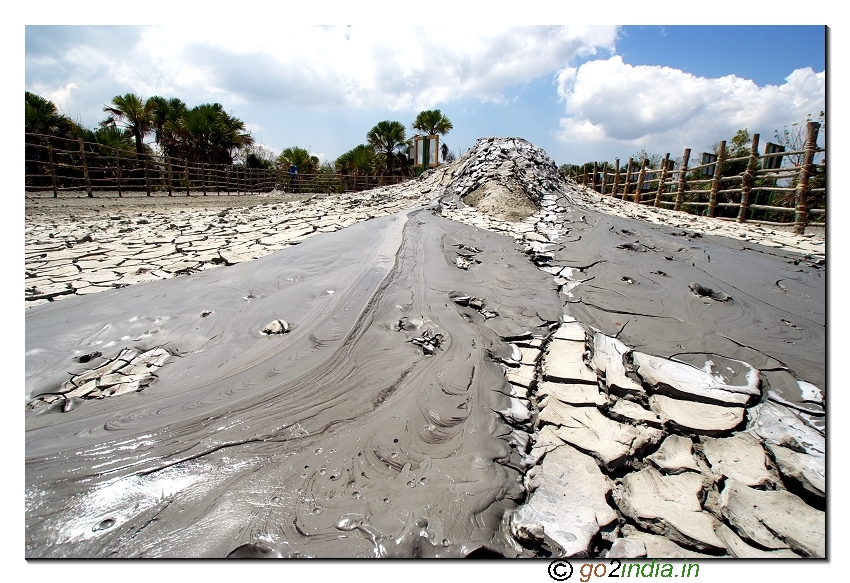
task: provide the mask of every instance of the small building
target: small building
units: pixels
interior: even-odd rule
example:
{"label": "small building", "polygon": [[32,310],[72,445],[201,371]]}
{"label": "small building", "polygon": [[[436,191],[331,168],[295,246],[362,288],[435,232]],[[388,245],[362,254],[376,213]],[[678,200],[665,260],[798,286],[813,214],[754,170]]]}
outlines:
{"label": "small building", "polygon": [[409,153],[409,157],[413,162],[413,167],[423,169],[437,167],[441,162],[440,158],[439,135],[431,135],[425,136],[417,135],[413,137],[413,143],[410,148]]}

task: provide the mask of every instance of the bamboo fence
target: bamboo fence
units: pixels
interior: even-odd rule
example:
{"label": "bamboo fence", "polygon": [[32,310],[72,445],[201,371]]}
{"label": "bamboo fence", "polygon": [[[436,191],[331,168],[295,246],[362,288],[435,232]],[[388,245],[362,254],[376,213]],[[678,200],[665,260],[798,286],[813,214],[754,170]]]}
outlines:
{"label": "bamboo fence", "polygon": [[[807,225],[825,225],[826,187],[810,188],[809,177],[825,172],[825,158],[816,166],[813,161],[816,154],[826,152],[816,145],[820,124],[808,121],[804,150],[775,152],[766,146],[764,155],[758,153],[759,135],[754,134],[749,156],[726,159],[726,142],[721,142],[715,160],[689,167],[691,149],[685,149],[679,167],[675,169],[668,152],[657,170],[649,167],[649,161],[629,158],[624,174],[620,169],[619,159],[612,165],[595,163],[592,172],[576,168],[573,178],[598,192],[649,206],[662,207],[715,217],[733,218],[739,222],[756,219],[756,213],[763,212],[763,222],[794,223],[794,233],[803,234]],[[746,171],[733,175],[723,176],[721,170],[725,164],[745,161]],[[762,194],[766,200],[767,204],[757,204]],[[795,157],[801,161],[797,164],[788,162]],[[817,200],[822,201],[822,208],[818,208]]]}
{"label": "bamboo fence", "polygon": [[86,192],[89,197],[94,197],[96,193],[117,192],[119,197],[131,192],[144,192],[148,195],[167,192],[168,196],[198,194],[256,194],[279,190],[300,193],[331,193],[354,192],[400,183],[411,178],[403,176],[347,175],[335,173],[297,174],[293,181],[287,169],[246,168],[240,165],[207,164],[146,152],[140,156],[134,151],[120,150],[100,144],[35,134],[25,134],[25,192],[52,192],[55,198],[62,192]]}

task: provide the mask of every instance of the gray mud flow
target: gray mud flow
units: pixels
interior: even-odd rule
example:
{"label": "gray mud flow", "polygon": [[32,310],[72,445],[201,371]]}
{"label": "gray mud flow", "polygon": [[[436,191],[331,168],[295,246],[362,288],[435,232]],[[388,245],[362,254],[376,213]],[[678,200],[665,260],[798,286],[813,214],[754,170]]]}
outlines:
{"label": "gray mud flow", "polygon": [[565,311],[586,326],[620,338],[625,344],[641,352],[678,360],[703,368],[709,360],[724,368],[737,366],[728,359],[743,361],[760,370],[771,384],[770,388],[790,401],[801,401],[800,389],[789,375],[820,387],[825,387],[826,357],[825,267],[805,256],[748,242],[629,219],[587,210],[564,213],[566,233],[542,252],[540,263],[565,281],[560,293],[565,302]]}
{"label": "gray mud flow", "polygon": [[[496,359],[511,354],[506,338],[530,334],[545,337],[564,310],[551,276],[530,263],[512,239],[436,216],[426,209],[363,222],[245,264],[33,307],[26,314],[26,400],[30,400],[115,359],[161,347],[168,353],[145,390],[96,399],[62,399],[26,413],[26,557],[204,557],[249,556],[371,557],[376,556],[465,556],[481,552],[515,556],[522,553],[507,533],[506,515],[525,495],[521,459],[509,440],[512,429],[498,412],[510,408],[510,388]],[[467,270],[457,266],[459,244],[479,250]],[[289,332],[267,335],[262,329],[275,320],[286,321]],[[452,301],[461,294],[485,300],[483,309]]]}

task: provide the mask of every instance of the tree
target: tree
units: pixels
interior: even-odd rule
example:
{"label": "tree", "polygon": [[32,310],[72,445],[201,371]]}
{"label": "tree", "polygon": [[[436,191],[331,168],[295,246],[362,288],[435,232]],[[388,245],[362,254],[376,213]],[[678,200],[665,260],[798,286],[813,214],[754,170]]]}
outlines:
{"label": "tree", "polygon": [[78,133],[79,127],[67,116],[60,113],[54,103],[36,94],[26,91],[25,96],[25,133],[37,134],[60,137],[71,137]]}
{"label": "tree", "polygon": [[447,117],[441,113],[439,109],[434,110],[424,110],[419,113],[412,125],[413,129],[421,131],[427,135],[433,135],[435,134],[444,135],[453,129],[453,125]]}
{"label": "tree", "polygon": [[243,147],[238,150],[235,156],[234,161],[241,164],[247,168],[259,168],[270,169],[274,167],[276,161],[276,157],[273,151],[263,145],[257,144],[253,144]]}
{"label": "tree", "polygon": [[154,96],[149,99],[156,104],[152,122],[156,142],[164,154],[168,156],[173,156],[182,136],[185,132],[185,117],[188,109],[185,103],[178,98],[167,99],[160,96]]}
{"label": "tree", "polygon": [[[809,113],[804,122],[795,122],[789,127],[785,126],[781,133],[778,129],[774,131],[774,140],[777,144],[785,147],[786,151],[800,152],[796,154],[789,154],[784,157],[791,166],[802,166],[806,141],[807,123],[814,121]],[[822,152],[816,152],[813,159],[815,174],[809,178],[809,189],[815,189],[824,188],[826,175],[825,160]],[[809,197],[808,206],[824,208],[826,201],[826,192],[813,194]],[[783,206],[793,206],[794,202],[793,193],[781,193],[773,200]],[[825,111],[820,111],[817,121],[820,125],[819,132],[819,138],[825,139],[826,124],[825,119]],[[787,186],[795,187],[799,178],[795,176]]]}
{"label": "tree", "polygon": [[[781,133],[777,128],[774,132],[774,140],[778,145],[785,146],[786,151],[796,151],[801,152],[805,149],[806,133],[806,126],[808,122],[813,121],[811,114],[808,114],[806,119],[803,123],[797,122],[791,124],[790,128],[786,125]],[[791,154],[785,157],[792,166],[801,166],[804,154],[800,153],[798,154]],[[821,111],[817,120],[820,124],[819,137],[825,139],[826,124],[825,121],[825,111]],[[818,162],[819,154],[816,154],[814,163]]]}
{"label": "tree", "polygon": [[255,143],[250,133],[246,132],[244,122],[226,113],[220,103],[199,105],[187,111],[183,118],[183,126],[181,130],[181,142],[177,149],[180,155],[194,161],[212,164],[232,164],[234,156],[238,149]]}
{"label": "tree", "polygon": [[125,152],[134,149],[134,137],[128,130],[112,126],[100,127],[94,130],[86,129],[81,129],[81,136],[88,145],[89,151],[92,151],[107,155],[115,155],[116,151],[120,151],[123,156]]}
{"label": "tree", "polygon": [[[638,151],[631,156],[634,166],[633,170],[639,171],[643,160],[645,159],[649,161],[648,168],[657,169],[660,167],[663,156],[651,153],[646,150],[644,146]],[[626,163],[620,170],[625,171],[627,166],[628,156],[626,159]]]}
{"label": "tree", "polygon": [[45,166],[49,159],[49,150],[46,146],[56,146],[56,138],[72,138],[79,135],[81,128],[68,117],[60,113],[54,103],[38,95],[27,91],[25,95],[25,133],[38,135],[25,135],[25,175],[29,176],[50,172]]}
{"label": "tree", "polygon": [[[741,174],[745,172],[748,165],[748,160],[751,152],[752,138],[747,128],[737,130],[735,135],[730,139],[726,141],[725,152],[725,161],[721,170],[723,176],[729,176]],[[712,152],[718,155],[720,147],[720,142],[716,142],[712,147]]]}
{"label": "tree", "polygon": [[143,138],[153,129],[153,114],[157,107],[157,102],[151,99],[146,100],[132,93],[128,93],[123,96],[116,96],[112,99],[111,106],[104,105],[103,111],[110,115],[107,119],[101,122],[101,126],[115,126],[118,121],[122,122],[124,126],[134,136],[137,154],[142,155],[144,151],[143,146]]}
{"label": "tree", "polygon": [[384,153],[386,157],[387,173],[392,174],[393,153],[397,150],[406,145],[407,140],[404,127],[400,122],[386,120],[380,122],[367,133],[367,140],[375,149]]}
{"label": "tree", "polygon": [[283,150],[277,159],[277,165],[286,171],[292,165],[297,166],[299,174],[314,174],[319,165],[319,159],[315,156],[310,154],[308,150],[297,146],[293,146]]}
{"label": "tree", "polygon": [[373,173],[376,165],[376,159],[374,149],[369,145],[365,144],[361,144],[342,154],[335,160],[334,165],[337,171],[342,174],[369,175]]}

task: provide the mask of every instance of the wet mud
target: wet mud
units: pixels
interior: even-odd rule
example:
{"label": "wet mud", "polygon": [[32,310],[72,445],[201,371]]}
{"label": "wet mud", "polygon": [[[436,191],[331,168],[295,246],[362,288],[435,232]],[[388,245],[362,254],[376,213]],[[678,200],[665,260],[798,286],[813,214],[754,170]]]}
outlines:
{"label": "wet mud", "polygon": [[[59,402],[28,411],[26,444],[27,557],[223,557],[231,553],[321,557],[462,556],[484,552],[515,556],[523,551],[505,535],[505,513],[523,499],[522,468],[509,438],[512,429],[498,412],[509,408],[509,386],[496,359],[511,350],[500,334],[547,336],[562,307],[547,275],[528,262],[512,239],[438,217],[425,209],[358,224],[253,262],[183,278],[143,284],[27,310],[27,400],[49,391],[125,349],[162,347],[172,355],[145,391],[84,402],[62,414]],[[474,269],[459,269],[455,262],[460,246],[477,249]],[[457,292],[482,299],[495,317],[452,300]],[[292,323],[286,334],[263,334],[263,327],[277,318]],[[430,355],[420,339],[440,336]],[[103,353],[82,364],[80,356]]]}
{"label": "wet mud", "polygon": [[[608,335],[614,335],[631,347],[652,354],[681,360],[702,368],[710,354],[744,361],[761,370],[791,370],[799,378],[823,388],[825,381],[826,314],[825,309],[825,268],[816,261],[791,252],[712,235],[694,236],[693,232],[584,210],[570,219],[568,232],[549,252],[553,258],[546,264],[566,268],[570,279],[580,283],[562,294],[568,314]],[[799,389],[785,397],[799,401]]]}
{"label": "wet mud", "polygon": [[[226,267],[62,299],[26,308],[26,557],[533,557],[567,553],[572,534],[554,544],[548,534],[575,527],[588,535],[575,556],[601,556],[640,535],[644,554],[678,552],[653,546],[661,538],[639,529],[651,530],[693,549],[731,555],[734,544],[720,541],[711,531],[697,542],[652,528],[642,491],[652,481],[699,492],[707,513],[763,547],[750,531],[750,517],[715,499],[735,471],[710,466],[703,447],[753,447],[742,432],[757,435],[783,473],[813,463],[812,478],[786,488],[806,496],[807,504],[824,508],[823,447],[783,448],[791,435],[806,443],[813,430],[824,438],[826,258],[796,252],[754,228],[743,240],[682,227],[680,213],[650,221],[603,211],[582,188],[559,181],[552,161],[520,140],[480,140],[478,157],[471,155],[405,189],[434,197],[429,205],[327,231],[257,259]],[[519,222],[508,222],[467,207],[477,188],[494,176],[490,203],[524,185],[521,200],[542,209]],[[689,415],[671,407],[695,403],[693,411],[735,412],[724,427],[691,425]],[[584,516],[556,503],[553,514],[546,507],[550,492],[599,510]],[[599,439],[600,428],[633,437],[640,448]],[[653,460],[664,476],[649,471],[649,461],[680,453],[688,461],[675,468]],[[756,494],[733,484],[724,497]],[[585,464],[593,481],[577,475],[571,464]],[[784,426],[790,411],[799,417],[797,425]]]}

